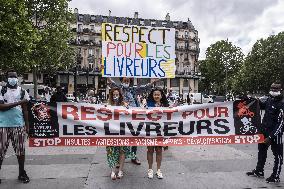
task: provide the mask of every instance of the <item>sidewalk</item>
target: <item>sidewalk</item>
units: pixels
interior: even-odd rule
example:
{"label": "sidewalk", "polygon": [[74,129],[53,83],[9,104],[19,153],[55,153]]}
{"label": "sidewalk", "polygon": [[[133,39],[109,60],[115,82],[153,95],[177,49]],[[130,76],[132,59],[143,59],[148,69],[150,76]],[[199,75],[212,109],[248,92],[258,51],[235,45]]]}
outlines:
{"label": "sidewalk", "polygon": [[[113,188],[118,189],[147,189],[149,188],[162,189],[172,188],[177,189],[182,189],[227,188],[231,189],[238,188],[284,188],[284,174],[281,175],[281,183],[275,184],[267,184],[264,179],[245,176],[245,172],[254,168],[256,163],[257,145],[252,145],[230,145],[208,146],[198,146],[170,147],[168,151],[163,152],[162,172],[163,170],[164,180],[152,179],[148,179],[146,175],[147,170],[146,147],[138,147],[138,156],[142,162],[142,165],[138,166],[131,163],[127,159],[124,170],[125,176],[120,180],[111,181],[110,176],[110,170],[106,162],[106,152],[105,147],[62,147],[40,148],[27,148],[26,169],[31,179],[31,183],[25,184],[19,183],[16,179],[18,175],[18,170],[17,161],[10,146],[0,174],[0,177],[4,179],[0,185],[0,189],[65,189],[109,189]],[[266,178],[271,174],[273,162],[273,157],[271,152],[269,152],[265,174]],[[153,169],[156,170],[156,164]]]}
{"label": "sidewalk", "polygon": [[89,174],[90,169],[97,147],[62,147],[26,148],[26,164],[25,168],[31,180],[29,184],[23,184],[17,181],[18,173],[18,166],[16,157],[12,154],[14,154],[12,147],[10,146],[6,155],[2,168],[0,172],[0,178],[2,178],[2,184],[0,184],[0,189],[62,189],[78,189],[83,188],[86,180]]}
{"label": "sidewalk", "polygon": [[[91,170],[85,186],[86,189],[108,189],[112,188],[121,189],[142,189],[146,188],[165,189],[169,188],[183,189],[214,188],[218,189],[223,188],[275,188],[284,187],[284,177],[282,173],[281,178],[282,182],[277,184],[267,184],[264,179],[245,176],[245,172],[254,168],[256,163],[256,159],[257,147],[256,145],[225,145],[219,146],[197,146],[171,147],[163,153],[162,172],[163,170],[164,180],[152,179],[148,179],[146,175],[147,170],[146,147],[139,147],[138,155],[143,164],[139,166],[133,164],[128,160],[125,166],[125,174],[124,179],[112,181],[109,176],[110,174],[110,170],[107,166],[105,148],[102,147],[98,148],[95,158],[90,170]],[[265,173],[266,177],[271,174],[273,160],[270,152],[267,162],[267,170]],[[154,167],[154,171],[156,171],[156,167]]]}

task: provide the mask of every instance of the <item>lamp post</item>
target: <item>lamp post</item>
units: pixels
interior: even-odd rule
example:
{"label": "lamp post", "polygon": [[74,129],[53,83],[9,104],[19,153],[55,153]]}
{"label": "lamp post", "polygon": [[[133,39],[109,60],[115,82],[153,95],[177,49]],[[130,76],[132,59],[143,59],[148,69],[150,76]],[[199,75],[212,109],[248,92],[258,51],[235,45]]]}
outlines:
{"label": "lamp post", "polygon": [[[77,58],[76,63],[74,69],[74,96],[76,100],[77,98],[77,81],[78,69],[78,65],[81,65],[81,62],[83,58],[82,59],[81,52],[81,47],[77,47]],[[76,8],[74,9],[74,13],[76,16],[76,27],[77,31],[76,29],[77,35],[76,46],[79,46],[80,45],[78,39],[79,41],[79,36],[78,19],[78,9]]]}
{"label": "lamp post", "polygon": [[225,96],[227,101],[228,86],[228,77],[227,79],[228,75],[228,63],[229,59],[228,61],[229,52],[225,52],[224,54],[225,58],[224,56],[225,70]]}

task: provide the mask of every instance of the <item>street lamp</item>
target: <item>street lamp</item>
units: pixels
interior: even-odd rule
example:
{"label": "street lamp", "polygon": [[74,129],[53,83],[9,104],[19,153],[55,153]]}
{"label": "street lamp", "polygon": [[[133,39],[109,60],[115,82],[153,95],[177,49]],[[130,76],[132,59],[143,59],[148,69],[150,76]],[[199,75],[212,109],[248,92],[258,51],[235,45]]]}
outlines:
{"label": "street lamp", "polygon": [[228,61],[229,52],[225,52],[224,54],[225,58],[224,56],[225,70],[225,96],[227,100],[228,86],[228,77],[227,79],[228,73],[228,63],[229,59]]}
{"label": "street lamp", "polygon": [[[81,62],[83,58],[81,55],[81,47],[78,47],[77,50],[77,59],[76,64],[74,70],[74,96],[76,100],[78,98],[76,98],[77,96],[77,79],[78,69],[78,65],[81,65]],[[77,39],[76,46],[77,46],[81,45],[78,43],[79,37],[78,19],[78,9],[76,8],[74,9],[74,13],[76,17],[76,19]]]}

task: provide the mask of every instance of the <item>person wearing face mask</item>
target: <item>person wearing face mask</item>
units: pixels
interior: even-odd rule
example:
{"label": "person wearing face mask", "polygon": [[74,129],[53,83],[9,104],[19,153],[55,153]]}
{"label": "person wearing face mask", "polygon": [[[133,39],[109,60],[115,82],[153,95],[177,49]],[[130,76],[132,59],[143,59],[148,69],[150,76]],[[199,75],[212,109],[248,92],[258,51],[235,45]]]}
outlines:
{"label": "person wearing face mask", "polygon": [[[123,171],[124,163],[125,159],[130,158],[134,158],[135,154],[131,151],[131,147],[129,146],[108,146],[106,147],[107,155],[107,162],[109,166],[111,169],[111,174],[110,176],[112,180],[119,179],[123,177]],[[124,105],[123,98],[121,91],[119,88],[112,88],[109,95],[109,105],[116,106],[122,106]],[[116,165],[120,165],[118,167],[118,173],[116,170]]]}
{"label": "person wearing face mask", "polygon": [[[145,85],[136,86],[132,86],[130,85],[131,81],[131,78],[123,77],[120,84],[115,83],[111,78],[108,78],[108,83],[111,88],[121,88],[124,100],[124,102],[128,105],[126,106],[135,107],[139,107],[139,103],[137,101],[137,95],[150,92],[152,90],[152,86],[159,80],[153,80],[152,82]],[[131,160],[131,162],[137,165],[141,165],[141,163],[139,159],[138,159],[136,155],[137,151],[137,146],[133,146],[132,148],[132,152],[135,154],[135,158]]]}
{"label": "person wearing face mask", "polygon": [[266,179],[266,183],[271,183],[280,182],[279,178],[281,171],[281,167],[283,163],[283,147],[282,138],[284,122],[284,100],[282,92],[283,90],[282,86],[280,82],[274,82],[271,86],[269,94],[270,95],[266,102],[260,102],[260,108],[265,109],[265,113],[262,121],[261,128],[261,132],[265,138],[264,142],[258,144],[258,161],[255,169],[251,171],[246,173],[249,177],[250,176],[264,177],[264,167],[266,160],[267,156],[267,152],[270,145],[274,156],[274,165],[272,175]]}
{"label": "person wearing face mask", "polygon": [[[156,174],[158,179],[163,179],[163,175],[161,170],[162,158],[162,149],[164,149],[160,146],[147,146],[147,151],[148,169],[147,174],[149,179],[153,179],[154,175],[153,166],[153,155],[155,150],[156,152],[156,156],[157,170]],[[169,103],[166,97],[166,96],[161,88],[156,88],[152,90],[147,99],[147,106],[150,107],[169,107]]]}
{"label": "person wearing face mask", "polygon": [[[18,180],[24,183],[28,183],[30,180],[24,168],[25,158],[25,137],[28,132],[29,126],[28,118],[27,103],[29,99],[29,95],[25,90],[18,86],[18,79],[16,71],[8,71],[7,74],[7,85],[0,88],[1,93],[0,96],[0,149],[0,169],[5,156],[7,150],[9,146],[9,141],[12,140],[12,145],[16,154],[18,160],[19,168],[19,173]],[[1,184],[1,178],[0,181]]]}

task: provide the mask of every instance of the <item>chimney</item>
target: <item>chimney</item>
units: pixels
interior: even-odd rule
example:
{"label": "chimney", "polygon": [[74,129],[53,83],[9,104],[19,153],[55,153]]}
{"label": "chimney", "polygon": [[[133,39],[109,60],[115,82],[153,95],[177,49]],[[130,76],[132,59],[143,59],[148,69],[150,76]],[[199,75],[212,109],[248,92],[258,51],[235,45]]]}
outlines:
{"label": "chimney", "polygon": [[137,19],[138,19],[138,12],[135,12],[134,14],[134,18]]}
{"label": "chimney", "polygon": [[75,8],[74,10],[74,14],[78,14],[78,8]]}
{"label": "chimney", "polygon": [[166,21],[170,21],[170,16],[168,12],[165,18]]}
{"label": "chimney", "polygon": [[111,10],[109,10],[109,16],[111,16]]}

